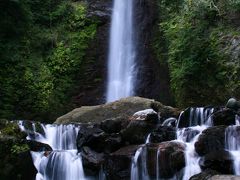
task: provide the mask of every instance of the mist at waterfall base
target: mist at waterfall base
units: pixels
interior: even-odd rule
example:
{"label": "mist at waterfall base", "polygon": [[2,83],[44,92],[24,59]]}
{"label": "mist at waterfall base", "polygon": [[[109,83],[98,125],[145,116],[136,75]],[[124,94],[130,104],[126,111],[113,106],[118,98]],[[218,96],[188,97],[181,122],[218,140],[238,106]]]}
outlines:
{"label": "mist at waterfall base", "polygon": [[133,0],[115,0],[114,3],[112,15],[111,29],[110,40],[109,52],[108,63],[108,72],[107,95],[107,102],[111,102],[117,100],[121,98],[128,97],[134,95],[134,86],[133,88],[134,80],[134,71],[135,49],[134,41],[133,20]]}

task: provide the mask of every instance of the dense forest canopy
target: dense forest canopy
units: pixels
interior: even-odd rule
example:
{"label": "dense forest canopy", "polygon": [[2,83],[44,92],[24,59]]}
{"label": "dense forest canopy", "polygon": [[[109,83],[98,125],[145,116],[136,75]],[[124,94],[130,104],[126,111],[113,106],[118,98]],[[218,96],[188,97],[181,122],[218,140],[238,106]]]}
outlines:
{"label": "dense forest canopy", "polygon": [[[85,53],[88,48],[89,44],[93,40],[98,29],[98,20],[87,17],[87,1],[55,0],[1,0],[0,5],[0,88],[0,118],[17,119],[42,119],[51,120],[71,109],[71,98],[76,91],[78,78],[85,70],[80,66],[84,60]],[[240,91],[240,30],[240,0],[154,0],[159,9],[159,19],[153,45],[160,62],[167,62],[169,67],[171,79],[171,86],[177,105],[181,107],[192,105],[222,104],[229,96],[239,97]]]}

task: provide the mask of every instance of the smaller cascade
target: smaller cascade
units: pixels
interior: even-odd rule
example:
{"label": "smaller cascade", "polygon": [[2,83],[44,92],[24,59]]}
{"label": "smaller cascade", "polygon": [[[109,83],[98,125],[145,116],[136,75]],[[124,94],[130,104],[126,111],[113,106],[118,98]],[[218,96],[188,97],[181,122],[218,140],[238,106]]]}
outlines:
{"label": "smaller cascade", "polygon": [[[189,112],[189,116],[184,118],[189,120],[189,127],[185,128],[178,128],[177,132],[177,140],[186,144],[185,157],[185,159],[186,165],[184,169],[183,180],[187,180],[192,176],[196,174],[201,172],[201,167],[200,169],[199,162],[200,158],[196,152],[195,149],[194,145],[202,131],[206,129],[210,126],[211,126],[211,115],[215,109],[211,108],[205,108],[201,107],[199,108],[190,108]],[[185,114],[185,112],[182,112],[179,117],[178,121],[177,126],[178,127],[180,122]]]}
{"label": "smaller cascade", "polygon": [[236,175],[240,175],[240,126],[229,126],[225,131],[225,149],[229,151],[231,154],[234,160],[234,170]]}
{"label": "smaller cascade", "polygon": [[80,179],[82,180],[86,179],[84,175],[81,156],[78,152],[76,146],[76,142],[77,134],[79,130],[79,127],[71,124],[69,125],[50,125],[40,124],[40,132],[37,132],[36,124],[32,122],[30,130],[24,127],[24,121],[20,121],[19,124],[20,129],[28,134],[27,139],[30,140],[39,142],[47,144],[52,147],[53,151],[49,152],[31,152],[33,162],[38,172],[36,176],[36,180],[76,180]]}
{"label": "smaller cascade", "polygon": [[145,140],[145,145],[144,145],[137,150],[132,160],[131,171],[131,180],[142,180],[140,179],[148,180],[150,179],[148,174],[147,163],[147,148],[146,146],[149,142],[150,144],[150,138],[151,134],[150,133],[147,137],[146,142]]}
{"label": "smaller cascade", "polygon": [[159,171],[160,169],[159,165],[160,153],[160,148],[158,148],[156,162],[157,160],[156,165],[156,180],[160,180],[160,175]]}

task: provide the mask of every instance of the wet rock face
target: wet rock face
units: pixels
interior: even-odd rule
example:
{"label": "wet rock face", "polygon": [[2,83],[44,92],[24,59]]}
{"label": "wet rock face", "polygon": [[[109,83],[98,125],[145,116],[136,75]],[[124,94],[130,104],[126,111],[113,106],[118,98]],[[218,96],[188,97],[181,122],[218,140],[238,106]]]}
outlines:
{"label": "wet rock face", "polygon": [[122,137],[125,142],[132,144],[144,144],[150,132],[157,128],[159,121],[158,116],[156,112],[150,109],[146,110],[137,112],[131,117],[130,118],[130,122],[127,127],[123,130],[121,132]]}
{"label": "wet rock face", "polygon": [[212,115],[212,121],[214,126],[224,125],[228,126],[230,125],[234,125],[235,123],[235,118],[236,112],[235,114],[234,110],[230,109],[222,109],[224,110],[220,110],[216,112]]}
{"label": "wet rock face", "polygon": [[172,127],[164,126],[159,126],[158,128],[151,133],[150,140],[153,143],[160,143],[166,141],[170,141],[176,139],[176,128]]}
{"label": "wet rock face", "polygon": [[131,166],[132,158],[135,154],[135,153],[140,146],[138,145],[131,145],[133,146],[129,146],[122,148],[115,152],[109,155],[106,159],[106,161],[104,165],[104,168],[106,172],[107,179],[122,180],[129,180],[131,173]]}
{"label": "wet rock face", "polygon": [[217,171],[222,174],[232,174],[234,173],[233,166],[233,160],[231,155],[229,152],[222,150],[218,151],[214,151],[209,153],[203,157],[201,159],[199,163],[201,167],[201,169],[211,169]]}
{"label": "wet rock face", "polygon": [[197,153],[201,156],[205,155],[213,151],[222,150],[224,150],[225,146],[225,132],[226,126],[214,126],[216,127],[211,127],[203,131],[201,135],[199,136],[198,140],[195,144],[195,149]]}
{"label": "wet rock face", "polygon": [[185,145],[181,143],[177,142],[163,142],[159,144],[149,144],[147,147],[147,157],[148,155],[147,162],[149,175],[153,177],[156,177],[157,157],[157,153],[159,153],[158,163],[159,163],[159,170],[160,177],[165,178],[171,178],[185,166],[185,159],[184,155]]}

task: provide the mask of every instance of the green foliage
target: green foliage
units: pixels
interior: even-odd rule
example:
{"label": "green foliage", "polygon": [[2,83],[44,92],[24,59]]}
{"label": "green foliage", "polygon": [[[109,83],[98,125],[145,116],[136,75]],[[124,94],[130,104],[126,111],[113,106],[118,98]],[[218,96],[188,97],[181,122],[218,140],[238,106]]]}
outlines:
{"label": "green foliage", "polygon": [[12,154],[19,154],[24,152],[29,151],[29,148],[27,144],[16,144],[12,146],[10,151],[11,151]]}
{"label": "green foliage", "polygon": [[73,88],[77,73],[84,59],[85,52],[88,47],[90,40],[94,38],[97,26],[97,22],[92,21],[86,17],[86,6],[84,3],[74,2],[67,0],[38,0],[34,1],[26,0],[15,1],[9,0],[4,0],[0,2],[0,24],[1,28],[0,33],[0,65],[1,69],[0,74],[0,102],[1,106],[0,111],[0,117],[10,119],[21,118],[34,119],[39,117],[43,118],[47,117],[48,119],[55,118],[61,113],[61,110],[70,98],[71,90]]}
{"label": "green foliage", "polygon": [[[182,107],[198,105],[217,104],[223,103],[229,96],[237,96],[240,87],[239,84],[239,72],[240,74],[239,64],[233,63],[227,63],[232,60],[231,53],[227,51],[231,48],[231,38],[227,39],[223,37],[234,37],[237,31],[226,18],[228,14],[238,11],[238,7],[231,6],[238,1],[206,0],[199,0],[201,1],[192,0],[184,1],[180,4],[167,7],[167,14],[162,15],[160,29],[164,37],[166,49],[165,52],[161,51],[159,53],[160,55],[167,52],[167,57],[170,69],[171,83],[172,89],[176,99],[177,104]],[[165,1],[161,0],[159,6],[162,10],[166,6]],[[222,44],[227,42],[229,44]]]}

